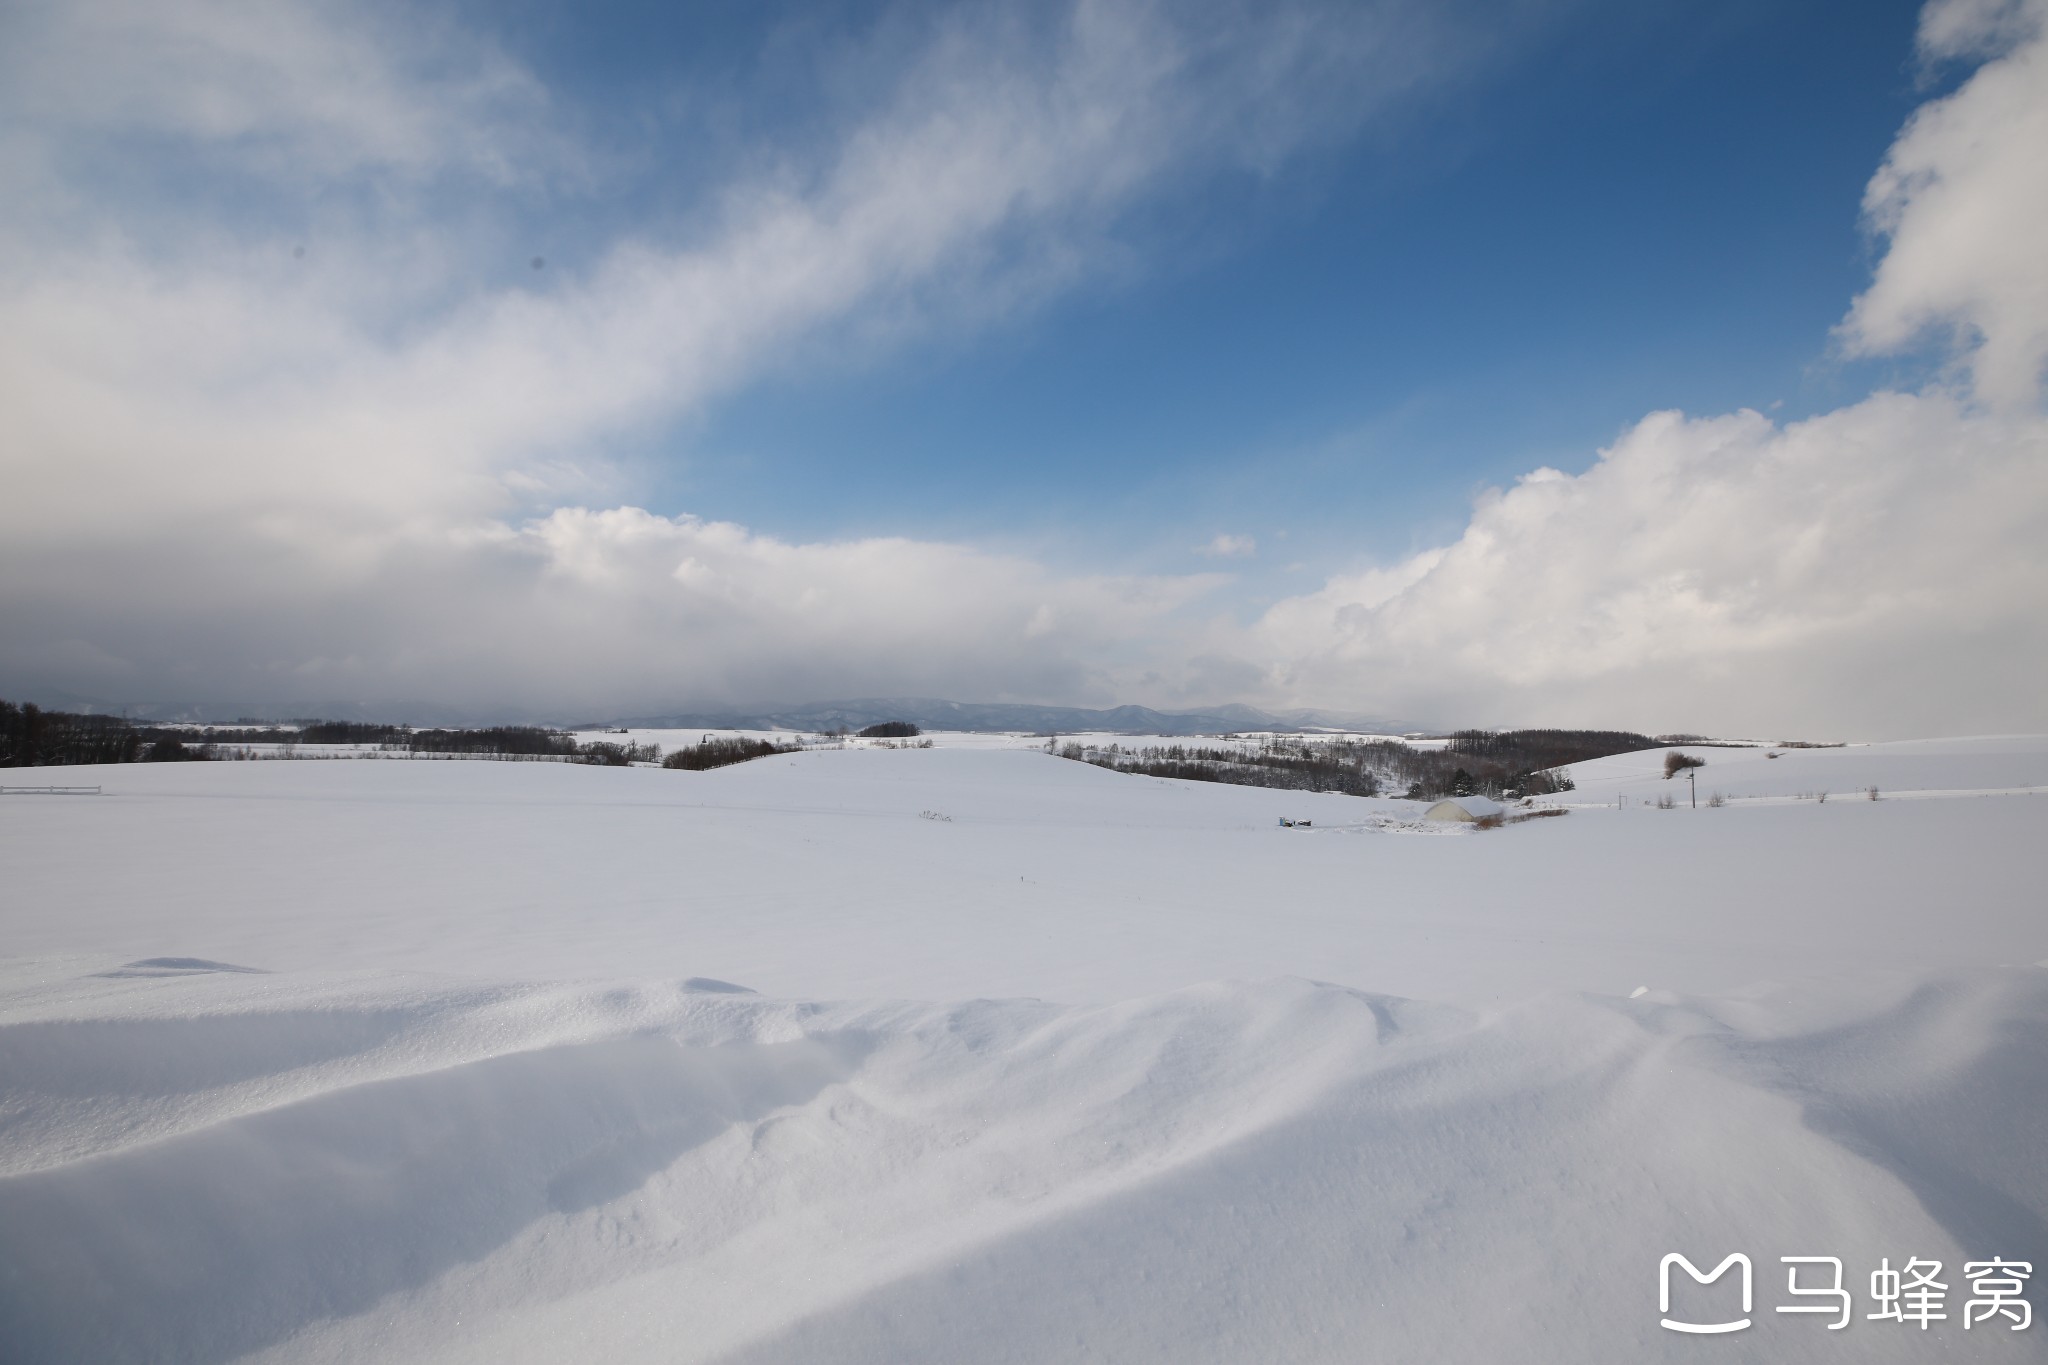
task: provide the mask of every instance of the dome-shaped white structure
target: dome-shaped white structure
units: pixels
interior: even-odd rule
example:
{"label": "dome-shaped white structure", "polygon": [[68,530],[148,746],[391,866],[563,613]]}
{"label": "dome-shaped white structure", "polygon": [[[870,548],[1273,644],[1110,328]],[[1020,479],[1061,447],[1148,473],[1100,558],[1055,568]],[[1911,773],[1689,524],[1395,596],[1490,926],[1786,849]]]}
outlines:
{"label": "dome-shaped white structure", "polygon": [[1426,810],[1422,818],[1428,821],[1474,823],[1491,818],[1500,818],[1505,812],[1500,803],[1482,796],[1456,796],[1439,801]]}

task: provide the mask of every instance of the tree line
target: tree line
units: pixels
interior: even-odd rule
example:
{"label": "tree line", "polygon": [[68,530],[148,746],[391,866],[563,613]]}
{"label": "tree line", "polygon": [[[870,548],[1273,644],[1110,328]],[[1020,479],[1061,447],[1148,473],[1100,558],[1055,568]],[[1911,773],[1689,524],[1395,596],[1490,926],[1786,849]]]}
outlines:
{"label": "tree line", "polygon": [[17,704],[0,699],[0,767],[21,767],[134,762],[142,755],[146,743],[138,730],[122,718],[45,710],[32,703]]}
{"label": "tree line", "polygon": [[578,741],[571,732],[543,727],[507,725],[470,729],[430,728],[352,721],[309,720],[288,726],[174,727],[140,725],[119,716],[71,713],[0,700],[0,768],[211,759],[244,756],[238,745],[273,744],[288,756],[298,744],[371,747],[387,751],[458,756],[548,758],[605,767],[658,762],[670,769],[704,770],[802,749],[801,744],[739,737],[712,737],[664,756],[658,744],[611,740]]}
{"label": "tree line", "polygon": [[1119,772],[1174,779],[1296,790],[1337,792],[1368,797],[1380,794],[1379,777],[1373,770],[1344,757],[1320,752],[1329,746],[1272,744],[1240,749],[1177,744],[1139,748],[1115,744],[1099,747],[1070,743],[1056,750],[1061,757],[1082,761]]}
{"label": "tree line", "polygon": [[1515,731],[1464,730],[1454,733],[1442,749],[1419,748],[1398,740],[1318,740],[1275,737],[1255,746],[1223,747],[1179,744],[1139,747],[1068,744],[1055,750],[1060,756],[1127,773],[1179,779],[1366,796],[1398,791],[1406,799],[1433,800],[1452,795],[1522,796],[1545,795],[1573,789],[1566,765],[1619,753],[1659,747],[1661,741],[1633,732],[1586,730],[1534,729]]}
{"label": "tree line", "polygon": [[747,761],[780,753],[797,752],[803,747],[799,744],[740,737],[707,737],[698,744],[678,749],[661,760],[664,768],[701,771]]}
{"label": "tree line", "polygon": [[149,726],[138,726],[122,717],[49,710],[31,702],[17,704],[0,698],[0,767],[31,767],[140,762],[184,761],[214,757],[211,744],[187,744],[192,737],[189,731]]}
{"label": "tree line", "polygon": [[209,760],[223,756],[222,745],[272,744],[288,750],[299,743],[371,746],[386,750],[449,755],[547,757],[610,766],[660,760],[658,745],[594,741],[579,743],[570,732],[532,726],[498,726],[469,729],[415,729],[405,726],[342,721],[309,721],[289,727],[174,727],[139,725],[123,717],[47,710],[33,703],[13,703],[0,698],[0,767],[29,767],[163,761]]}

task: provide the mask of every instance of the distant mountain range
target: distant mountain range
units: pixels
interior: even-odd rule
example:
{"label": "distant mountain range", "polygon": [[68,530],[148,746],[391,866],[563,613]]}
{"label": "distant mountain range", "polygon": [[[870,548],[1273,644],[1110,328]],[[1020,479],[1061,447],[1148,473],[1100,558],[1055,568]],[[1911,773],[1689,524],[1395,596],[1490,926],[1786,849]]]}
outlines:
{"label": "distant mountain range", "polygon": [[610,727],[776,729],[825,732],[842,726],[857,729],[889,720],[909,721],[926,729],[983,732],[1071,733],[1084,731],[1179,736],[1211,735],[1252,730],[1293,732],[1322,729],[1404,734],[1429,729],[1413,722],[1308,709],[1271,713],[1238,704],[1186,711],[1164,711],[1132,705],[1101,709],[1009,703],[965,703],[929,698],[895,697],[832,701],[749,710],[701,710],[623,718],[606,722]]}
{"label": "distant mountain range", "polygon": [[1336,730],[1390,734],[1439,733],[1441,728],[1406,720],[1306,709],[1268,712],[1240,704],[1168,712],[1135,705],[1101,709],[1009,703],[965,703],[929,698],[899,697],[825,701],[751,708],[700,708],[599,720],[562,713],[335,700],[313,703],[259,703],[255,702],[115,704],[70,693],[10,699],[37,701],[47,709],[123,715],[140,722],[221,724],[239,721],[340,720],[433,727],[471,727],[509,723],[555,725],[578,729],[631,727],[827,731],[843,726],[855,729],[890,720],[906,720],[928,729],[980,732],[1073,733],[1082,731],[1177,736],[1213,735],[1253,730],[1290,732]]}
{"label": "distant mountain range", "polygon": [[191,724],[232,724],[241,720],[261,723],[326,720],[436,727],[467,728],[498,724],[557,724],[564,714],[545,715],[501,708],[464,708],[405,702],[374,703],[334,699],[315,702],[114,702],[59,690],[6,695],[11,702],[33,701],[45,709],[90,714],[120,715],[138,723]]}

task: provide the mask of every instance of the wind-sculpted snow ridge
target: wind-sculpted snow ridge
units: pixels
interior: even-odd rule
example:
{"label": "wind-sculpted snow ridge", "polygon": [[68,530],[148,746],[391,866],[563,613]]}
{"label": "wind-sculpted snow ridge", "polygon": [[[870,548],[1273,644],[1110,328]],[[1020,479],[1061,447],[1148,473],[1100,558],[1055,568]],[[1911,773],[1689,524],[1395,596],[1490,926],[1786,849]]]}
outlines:
{"label": "wind-sculpted snow ridge", "polygon": [[1814,1032],[1763,1006],[1649,991],[1636,998],[1560,994],[1482,1014],[1292,978],[1221,984],[1085,1008],[1027,1000],[811,1003],[763,998],[720,981],[620,984],[467,983],[387,974],[209,973],[149,979],[50,974],[0,1001],[0,1336],[10,1361],[1256,1361],[1918,1360],[1966,1344],[1973,1360],[2038,1359],[2038,1334],[1863,1323],[1841,1332],[1760,1309],[1754,1329],[1709,1351],[1656,1325],[1656,1263],[1675,1250],[1704,1265],[1738,1249],[1756,1261],[1760,1304],[1782,1299],[1779,1255],[1890,1257],[2048,1259],[2048,972],[2014,967],[1935,980],[1876,1014]]}

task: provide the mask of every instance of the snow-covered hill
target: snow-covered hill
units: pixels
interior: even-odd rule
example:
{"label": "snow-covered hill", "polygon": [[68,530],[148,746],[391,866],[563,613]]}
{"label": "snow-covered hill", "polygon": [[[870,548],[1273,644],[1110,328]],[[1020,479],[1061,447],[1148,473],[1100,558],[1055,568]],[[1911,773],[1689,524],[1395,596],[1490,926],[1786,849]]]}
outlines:
{"label": "snow-covered hill", "polygon": [[[1916,798],[2048,792],[2048,737],[2005,736],[1891,742],[1824,748],[1673,746],[1689,757],[1704,761],[1690,780],[1703,798],[1716,791],[1733,800],[1867,798],[1869,788],[1878,788],[1879,798]],[[1580,789],[1565,800],[1577,802],[1654,801],[1660,795],[1684,791],[1689,783],[1682,777],[1674,784],[1663,780],[1664,748],[1609,757],[1571,766]]]}
{"label": "snow-covered hill", "polygon": [[[1664,784],[1659,752],[1580,765],[1581,810],[1489,833],[1414,834],[1412,804],[1127,778],[1025,749],[812,751],[705,773],[488,763],[228,763],[66,770],[101,797],[0,797],[0,1332],[9,1360],[1475,1361],[2039,1359],[2039,1333],[1960,1327],[1963,1260],[2048,1258],[2048,972],[2040,851],[2048,796],[1758,802],[1681,813],[1592,803]],[[1904,791],[2030,787],[2048,744],[1994,740],[1785,753],[1708,749],[1700,778]],[[1704,1341],[1659,1327],[1658,1259],[1674,1250],[1705,1267],[1742,1250],[1756,1265],[1754,1326]],[[1948,1265],[1952,1316],[1927,1333],[1865,1318],[1869,1272],[1916,1255]],[[1857,1310],[1846,1331],[1791,1314],[1779,1256],[1840,1256]]]}

